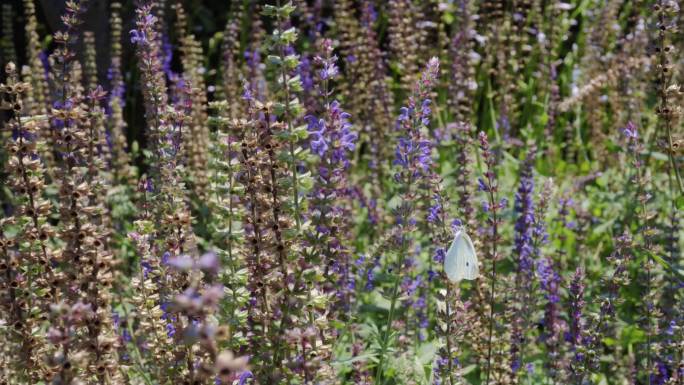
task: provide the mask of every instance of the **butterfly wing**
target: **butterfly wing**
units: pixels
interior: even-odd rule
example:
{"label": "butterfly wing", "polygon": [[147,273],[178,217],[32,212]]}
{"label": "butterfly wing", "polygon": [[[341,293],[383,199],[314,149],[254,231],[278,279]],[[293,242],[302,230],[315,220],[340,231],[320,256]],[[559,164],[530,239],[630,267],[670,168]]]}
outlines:
{"label": "butterfly wing", "polygon": [[458,255],[462,265],[462,279],[473,280],[479,276],[479,265],[474,246],[469,236],[463,231],[461,231],[459,239],[459,251]]}
{"label": "butterfly wing", "polygon": [[460,280],[461,279],[457,279],[458,274],[457,257],[457,245],[458,235],[452,242],[446,254],[444,262],[444,270],[446,274],[448,279],[453,282]]}
{"label": "butterfly wing", "polygon": [[463,231],[458,231],[446,255],[444,263],[444,269],[449,280],[453,282],[458,282],[464,279],[469,280],[475,280],[479,275],[479,269],[478,262],[474,246],[469,236]]}

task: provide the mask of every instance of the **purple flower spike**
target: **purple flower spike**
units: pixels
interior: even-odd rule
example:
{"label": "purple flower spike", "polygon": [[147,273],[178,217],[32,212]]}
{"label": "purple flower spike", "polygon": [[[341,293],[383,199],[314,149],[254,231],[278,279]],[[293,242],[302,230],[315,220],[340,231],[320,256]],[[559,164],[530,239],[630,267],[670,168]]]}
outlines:
{"label": "purple flower spike", "polygon": [[131,35],[131,43],[136,44],[145,44],[147,43],[147,39],[146,35],[144,31],[139,31],[134,29],[129,32]]}
{"label": "purple flower spike", "polygon": [[209,252],[202,255],[198,261],[197,266],[202,270],[209,273],[216,274],[220,271],[220,262],[218,256],[213,252]]}
{"label": "purple flower spike", "polygon": [[185,255],[180,256],[171,258],[168,259],[167,265],[181,271],[187,271],[192,269],[194,265],[194,262],[191,256]]}
{"label": "purple flower spike", "polygon": [[636,125],[633,122],[629,121],[623,130],[623,134],[629,139],[633,139],[635,140],[639,138],[637,129]]}
{"label": "purple flower spike", "polygon": [[248,370],[246,370],[242,372],[239,377],[238,385],[243,385],[247,384],[247,380],[254,377],[252,372]]}

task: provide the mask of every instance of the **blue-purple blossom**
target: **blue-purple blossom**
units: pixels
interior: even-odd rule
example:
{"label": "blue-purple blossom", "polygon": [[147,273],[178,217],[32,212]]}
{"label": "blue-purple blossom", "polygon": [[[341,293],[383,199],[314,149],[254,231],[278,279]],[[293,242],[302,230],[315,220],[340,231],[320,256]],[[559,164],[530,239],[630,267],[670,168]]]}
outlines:
{"label": "blue-purple blossom", "polygon": [[442,208],[440,204],[438,203],[437,203],[429,207],[428,212],[427,221],[430,223],[437,223],[440,219],[440,217],[442,212]]}
{"label": "blue-purple blossom", "polygon": [[438,264],[440,264],[444,263],[444,260],[446,256],[446,252],[445,248],[441,247],[437,247],[435,251],[435,255],[433,257],[434,262]]}
{"label": "blue-purple blossom", "polygon": [[338,76],[339,70],[335,62],[337,58],[335,55],[332,62],[326,62],[321,70],[319,70],[319,75],[322,80],[326,80],[333,79]]}
{"label": "blue-purple blossom", "polygon": [[428,171],[432,163],[431,152],[431,145],[429,141],[425,140],[421,140],[415,141],[411,138],[407,138],[401,137],[395,151],[395,157],[394,164],[406,169],[414,170],[414,174],[417,175],[421,169],[424,172]]}
{"label": "blue-purple blossom", "polygon": [[130,31],[131,37],[131,43],[136,44],[147,44],[147,39],[146,35],[144,31],[132,30]]}
{"label": "blue-purple blossom", "polygon": [[[584,273],[579,267],[575,273],[571,282],[570,291],[570,327],[566,337],[566,340],[572,344],[573,349],[577,349],[582,343],[585,332],[584,328],[585,324],[583,318],[584,304],[585,306],[584,295]],[[581,360],[580,353],[576,353],[575,359],[579,361]]]}
{"label": "blue-purple blossom", "polygon": [[311,139],[311,150],[320,157],[324,156],[328,150],[328,144],[325,139],[326,131],[326,122],[322,119],[316,119],[313,117],[309,117],[308,122],[308,128]]}
{"label": "blue-purple blossom", "polygon": [[532,174],[532,164],[529,158],[525,163],[522,173],[518,190],[515,195],[515,199],[514,210],[518,216],[515,225],[515,247],[514,251],[517,256],[518,272],[529,278],[524,279],[527,283],[533,269],[533,247],[533,228],[535,225],[535,210],[533,198],[534,188],[534,182]]}
{"label": "blue-purple blossom", "polygon": [[424,99],[421,106],[421,110],[420,115],[421,123],[426,126],[429,125],[430,121],[431,114],[432,112],[429,106],[430,106],[431,100],[429,99]]}
{"label": "blue-purple blossom", "polygon": [[[134,19],[120,2],[112,2],[111,41],[96,40],[98,55],[104,42],[112,51],[106,67],[92,56],[93,43],[82,28],[91,25],[82,0],[67,1],[61,27],[47,39],[29,0],[24,2],[25,37],[12,42],[12,28],[4,28],[0,104],[4,130],[0,231],[0,319],[3,351],[21,353],[4,356],[0,383],[128,383],[305,384],[332,383],[377,384],[421,382],[432,357],[432,384],[449,385],[471,382],[582,384],[610,375],[636,383],[669,385],[684,376],[677,344],[681,341],[680,291],[684,286],[676,277],[680,256],[681,130],[677,123],[682,86],[678,85],[678,2],[666,0],[635,13],[635,23],[616,23],[609,39],[595,37],[591,23],[573,26],[572,41],[589,41],[591,49],[574,50],[569,62],[562,35],[550,34],[552,24],[575,24],[571,5],[551,2],[536,10],[506,6],[503,20],[467,0],[433,2],[300,0],[278,7],[251,1],[230,1],[224,34],[211,17],[198,24],[179,2],[137,0]],[[474,240],[482,271],[476,281],[461,284],[445,279],[442,268],[453,233],[467,226]],[[566,189],[547,228],[551,183],[538,194],[534,179],[536,167]],[[656,61],[621,59],[652,41]],[[510,39],[496,39],[497,23],[512,23]],[[516,176],[510,168],[525,150],[530,152]],[[621,64],[620,82],[600,71]],[[121,46],[133,48],[136,58],[121,57]],[[595,141],[610,132],[618,144]],[[634,349],[610,346],[627,338]],[[662,266],[651,259],[658,254],[669,264]],[[482,200],[482,212],[473,209],[473,201]],[[630,76],[646,69],[654,76]],[[428,47],[436,37],[444,47]],[[593,64],[599,56],[616,60]],[[450,70],[440,75],[440,59]]]}
{"label": "blue-purple blossom", "polygon": [[215,252],[209,252],[202,255],[197,262],[197,267],[201,270],[209,273],[216,274],[219,272],[220,266],[220,260]]}
{"label": "blue-purple blossom", "polygon": [[185,255],[181,255],[181,256],[170,258],[163,264],[165,264],[176,269],[184,271],[191,270],[194,265],[194,261],[191,256]]}
{"label": "blue-purple blossom", "polygon": [[560,278],[558,274],[553,267],[551,261],[546,258],[537,261],[536,266],[537,277],[538,277],[540,283],[540,287],[544,293],[545,298],[552,303],[558,303],[560,300],[559,288]]}
{"label": "blue-purple blossom", "polygon": [[246,370],[241,373],[240,372],[239,378],[238,385],[246,385],[249,379],[254,377],[252,372],[248,370]]}
{"label": "blue-purple blossom", "polygon": [[398,122],[405,122],[409,121],[412,110],[407,107],[401,107],[400,109],[400,113],[398,118]]}
{"label": "blue-purple blossom", "polygon": [[327,119],[322,118],[318,119],[312,116],[307,116],[308,129],[311,139],[311,150],[321,158],[325,158],[332,164],[336,164],[340,163],[346,168],[349,163],[349,153],[354,152],[357,134],[352,131],[352,126],[349,121],[350,115],[341,109],[339,102],[333,101],[330,105],[327,114]]}
{"label": "blue-purple blossom", "polygon": [[627,123],[627,124],[623,129],[622,131],[626,138],[630,140],[638,140],[639,137],[636,125],[632,122],[631,121]]}
{"label": "blue-purple blossom", "polygon": [[312,71],[311,59],[307,56],[301,56],[300,63],[297,69],[299,75],[301,80],[303,90],[306,92],[311,92],[314,88],[314,84],[315,82]]}
{"label": "blue-purple blossom", "polygon": [[478,178],[477,180],[478,184],[478,190],[483,192],[487,192],[489,191],[489,187],[488,186],[482,178]]}

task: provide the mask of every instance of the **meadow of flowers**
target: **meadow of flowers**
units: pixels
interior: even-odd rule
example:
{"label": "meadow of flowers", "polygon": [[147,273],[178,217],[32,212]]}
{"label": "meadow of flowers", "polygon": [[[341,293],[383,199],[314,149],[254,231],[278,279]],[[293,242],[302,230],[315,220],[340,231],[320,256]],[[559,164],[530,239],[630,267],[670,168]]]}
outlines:
{"label": "meadow of flowers", "polygon": [[[349,0],[245,1],[154,0],[106,1],[105,24],[93,30],[90,9],[103,1],[2,1],[0,113],[0,384],[85,385],[315,384],[556,385],[615,384],[684,385],[684,268],[679,211],[684,205],[684,127],[680,119],[684,88],[684,14],[675,0]],[[459,230],[471,235],[479,263],[478,279],[450,281],[443,270],[448,248]]]}

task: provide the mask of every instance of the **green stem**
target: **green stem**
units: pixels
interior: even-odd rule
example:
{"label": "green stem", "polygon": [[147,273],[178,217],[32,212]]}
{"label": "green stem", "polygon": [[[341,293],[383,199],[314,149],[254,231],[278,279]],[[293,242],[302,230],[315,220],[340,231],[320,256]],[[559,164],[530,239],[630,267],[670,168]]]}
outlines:
{"label": "green stem", "polygon": [[[293,191],[294,215],[298,234],[301,230],[301,226],[300,211],[298,195],[297,161],[295,154],[295,144],[293,138],[293,131],[290,107],[290,92],[288,82],[289,78],[285,66],[285,47],[280,43],[279,50],[281,75],[281,79],[285,96],[284,113],[288,131],[289,150],[290,160],[291,175]],[[279,12],[277,17],[278,23],[282,23]],[[280,0],[277,3],[278,8],[280,8]]]}
{"label": "green stem", "polygon": [[[684,195],[684,186],[678,169],[676,160],[674,155],[671,123],[671,117],[672,111],[663,112],[663,108],[669,110],[668,106],[669,102],[667,92],[668,83],[671,79],[671,75],[666,75],[664,69],[668,63],[667,56],[665,50],[666,44],[664,30],[659,33],[658,45],[660,49],[659,62],[661,67],[660,76],[660,90],[659,88],[661,113],[666,113],[667,115],[664,119],[668,142],[668,157],[676,179],[680,194]],[[659,16],[658,24],[665,25],[666,22],[664,14],[661,12]],[[664,6],[663,1],[661,0],[659,4],[661,8]]]}
{"label": "green stem", "polygon": [[390,335],[391,327],[393,321],[397,298],[398,297],[399,281],[400,283],[399,275],[395,275],[394,284],[391,298],[391,302],[388,317],[387,324],[385,329],[381,346],[381,350],[378,364],[376,368],[375,383],[377,385],[383,384],[382,379],[384,372],[384,360],[387,350],[389,343],[389,339]]}
{"label": "green stem", "polygon": [[[389,343],[390,333],[392,326],[398,294],[400,279],[400,275],[398,273],[394,275],[394,281],[389,312],[386,326],[383,337],[380,356],[378,364],[376,368],[376,372],[374,384],[379,385],[383,384],[382,379],[384,372],[384,364],[385,356]],[[402,234],[401,246],[398,251],[399,261],[398,260],[397,270],[401,269],[407,250],[408,244],[407,246],[406,234]],[[408,171],[406,182],[406,190],[404,196],[404,202],[411,202],[410,196],[411,198],[412,173]],[[404,211],[401,223],[408,223],[411,211],[411,206]],[[414,120],[414,127],[416,123]]]}
{"label": "green stem", "polygon": [[497,216],[496,214],[497,210],[495,206],[497,204],[494,195],[492,187],[490,185],[490,205],[492,208],[493,231],[492,238],[492,263],[491,284],[491,288],[489,301],[490,309],[489,319],[488,338],[487,372],[486,373],[486,385],[490,384],[491,370],[492,344],[494,322],[494,303],[496,280],[496,273],[497,241],[498,233]]}
{"label": "green stem", "polygon": [[454,385],[453,374],[453,362],[451,341],[450,337],[451,333],[451,316],[449,304],[449,300],[451,297],[451,284],[447,281],[446,296],[445,302],[446,306],[446,342],[448,365],[448,369],[449,385]]}

